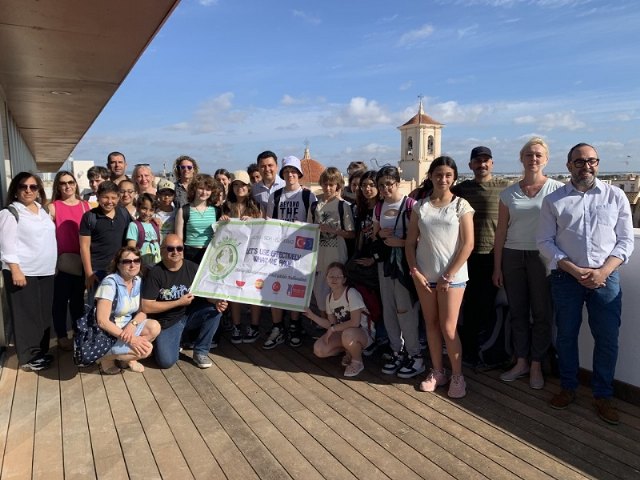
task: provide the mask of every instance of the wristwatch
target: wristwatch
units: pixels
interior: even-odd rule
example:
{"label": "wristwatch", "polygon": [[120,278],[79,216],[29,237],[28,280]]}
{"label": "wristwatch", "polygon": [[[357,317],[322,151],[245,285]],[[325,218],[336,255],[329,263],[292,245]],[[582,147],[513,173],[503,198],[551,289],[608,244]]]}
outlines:
{"label": "wristwatch", "polygon": [[140,324],[138,322],[132,319],[130,323],[135,327],[136,327]]}

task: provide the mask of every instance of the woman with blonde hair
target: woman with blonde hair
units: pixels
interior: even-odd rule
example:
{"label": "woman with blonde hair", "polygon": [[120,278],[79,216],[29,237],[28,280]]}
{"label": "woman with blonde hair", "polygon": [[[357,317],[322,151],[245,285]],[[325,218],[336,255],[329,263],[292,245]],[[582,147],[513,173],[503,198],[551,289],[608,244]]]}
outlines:
{"label": "woman with blonde hair", "polygon": [[537,248],[535,237],[543,198],[564,184],[544,176],[543,169],[548,162],[549,150],[543,139],[535,137],[525,143],[519,153],[524,172],[522,179],[504,190],[500,195],[498,223],[495,238],[493,283],[498,287],[505,287],[510,309],[512,333],[517,361],[514,367],[500,376],[502,381],[509,382],[528,374],[530,387],[534,389],[542,389],[544,385],[541,363],[551,342],[552,306],[545,266]]}
{"label": "woman with blonde hair", "polygon": [[156,189],[154,185],[154,175],[149,164],[137,164],[134,168],[132,175],[132,178],[135,183],[136,193],[139,195],[145,193],[149,193],[155,197],[156,193]]}

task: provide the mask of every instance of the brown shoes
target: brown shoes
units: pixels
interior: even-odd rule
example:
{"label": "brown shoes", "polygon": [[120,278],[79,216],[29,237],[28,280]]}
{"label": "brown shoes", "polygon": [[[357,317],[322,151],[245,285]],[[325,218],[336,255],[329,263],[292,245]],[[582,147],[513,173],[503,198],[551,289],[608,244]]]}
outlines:
{"label": "brown shoes", "polygon": [[74,345],[74,340],[67,337],[62,337],[57,339],[57,344],[59,349],[63,351],[73,351]]}
{"label": "brown shoes", "polygon": [[549,405],[554,409],[561,410],[565,409],[575,400],[576,396],[575,391],[569,390],[561,390],[561,392],[557,394],[549,401]]}
{"label": "brown shoes", "polygon": [[599,417],[604,421],[612,425],[619,425],[619,417],[618,413],[616,409],[612,404],[610,398],[597,398],[592,402],[595,408]]}

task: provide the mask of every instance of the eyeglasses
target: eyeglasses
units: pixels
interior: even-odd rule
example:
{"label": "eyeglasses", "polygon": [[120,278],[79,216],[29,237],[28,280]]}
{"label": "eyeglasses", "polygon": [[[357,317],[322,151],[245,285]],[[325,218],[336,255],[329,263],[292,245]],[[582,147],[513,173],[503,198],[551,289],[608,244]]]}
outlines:
{"label": "eyeglasses", "polygon": [[193,166],[191,165],[181,165],[178,167],[182,170],[192,170],[193,168]]}
{"label": "eyeglasses", "polygon": [[67,186],[72,187],[76,185],[76,181],[75,180],[72,180],[68,181],[60,181],[59,184],[60,186],[65,187]]}
{"label": "eyeglasses", "polygon": [[148,163],[137,163],[139,164],[135,164],[134,167],[148,167],[151,165]]}
{"label": "eyeglasses", "polygon": [[575,167],[580,168],[584,167],[587,163],[591,167],[599,165],[599,158],[587,158],[585,159],[578,159],[574,160],[571,162]]}
{"label": "eyeglasses", "polygon": [[141,259],[139,256],[138,258],[130,259],[123,259],[118,262],[122,265],[130,266],[136,264],[134,265],[138,265],[141,263]]}
{"label": "eyeglasses", "polygon": [[122,194],[127,194],[131,195],[136,191],[131,189],[132,190],[119,190],[119,193]]}
{"label": "eyeglasses", "polygon": [[19,190],[24,191],[31,190],[29,191],[34,192],[38,191],[39,188],[37,184],[21,184],[17,186]]}
{"label": "eyeglasses", "polygon": [[391,189],[398,183],[396,182],[385,182],[387,183],[382,183],[378,184],[378,188],[381,190],[385,189]]}
{"label": "eyeglasses", "polygon": [[179,253],[184,251],[184,247],[182,246],[169,246],[169,245],[164,248],[170,253],[177,252]]}
{"label": "eyeglasses", "polygon": [[376,184],[375,183],[367,182],[366,183],[362,183],[360,186],[361,189],[373,188],[373,189],[377,188]]}

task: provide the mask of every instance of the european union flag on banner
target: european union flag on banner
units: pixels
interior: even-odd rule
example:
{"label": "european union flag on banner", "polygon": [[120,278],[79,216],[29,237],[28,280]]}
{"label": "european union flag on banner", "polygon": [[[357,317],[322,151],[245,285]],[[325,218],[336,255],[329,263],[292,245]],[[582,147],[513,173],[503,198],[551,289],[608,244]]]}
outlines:
{"label": "european union flag on banner", "polygon": [[314,239],[309,237],[297,236],[296,235],[295,243],[295,247],[299,249],[308,250],[310,251],[313,250],[313,245]]}

